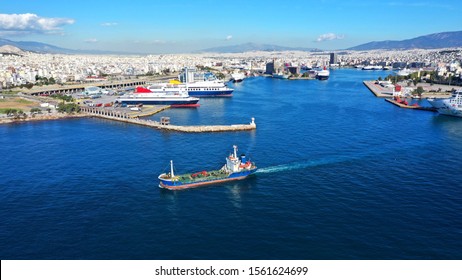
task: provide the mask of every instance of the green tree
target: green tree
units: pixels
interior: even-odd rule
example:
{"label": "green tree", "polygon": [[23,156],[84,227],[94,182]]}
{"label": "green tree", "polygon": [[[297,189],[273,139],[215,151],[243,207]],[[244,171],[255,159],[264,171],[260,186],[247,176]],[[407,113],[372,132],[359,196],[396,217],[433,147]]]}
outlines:
{"label": "green tree", "polygon": [[22,110],[16,109],[9,109],[5,110],[5,113],[8,115],[6,116],[13,117],[14,119],[18,119],[27,117],[27,116]]}
{"label": "green tree", "polygon": [[76,113],[80,112],[80,108],[77,104],[71,103],[67,104],[63,103],[60,103],[58,106],[57,111],[61,113],[66,113],[70,114],[72,113]]}
{"label": "green tree", "polygon": [[68,95],[58,94],[54,94],[50,96],[53,98],[58,99],[59,99],[63,101],[64,102],[72,102],[73,100],[72,96]]}
{"label": "green tree", "polygon": [[217,79],[223,80],[225,77],[225,75],[223,73],[219,72],[214,75],[218,78]]}
{"label": "green tree", "polygon": [[42,110],[39,108],[32,108],[30,111],[31,114],[38,113],[42,113]]}
{"label": "green tree", "polygon": [[424,91],[423,87],[421,86],[417,87],[413,92],[415,94],[416,94],[420,97]]}

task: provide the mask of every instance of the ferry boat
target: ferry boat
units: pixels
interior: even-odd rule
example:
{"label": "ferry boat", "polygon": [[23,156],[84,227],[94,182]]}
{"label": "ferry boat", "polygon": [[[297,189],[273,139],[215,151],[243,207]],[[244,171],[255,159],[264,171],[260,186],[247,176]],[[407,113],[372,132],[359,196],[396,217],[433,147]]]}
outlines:
{"label": "ferry boat", "polygon": [[328,79],[330,75],[330,71],[326,69],[326,68],[325,66],[322,70],[318,70],[316,74],[316,78],[319,80],[326,80]]}
{"label": "ferry boat", "polygon": [[173,161],[170,161],[170,172],[159,175],[158,178],[160,180],[159,187],[171,190],[178,190],[198,187],[206,185],[216,184],[231,181],[244,179],[253,174],[257,171],[257,167],[254,163],[247,159],[244,154],[237,156],[237,145],[233,146],[234,151],[226,159],[226,163],[220,170],[206,171],[177,175],[174,172]]}
{"label": "ferry boat", "polygon": [[140,104],[151,105],[169,105],[172,107],[198,107],[199,98],[189,96],[185,88],[176,87],[165,84],[161,85],[160,84],[156,85],[154,84],[147,87],[137,87],[133,93],[129,94],[120,97],[115,101],[118,103],[130,105],[136,105]]}
{"label": "ferry boat", "polygon": [[234,89],[227,87],[224,82],[218,79],[213,73],[209,72],[199,72],[194,68],[188,68],[186,67],[179,76],[176,82],[178,87],[185,87],[187,92],[190,96],[203,97],[231,97]]}
{"label": "ferry boat", "polygon": [[239,72],[234,72],[236,73],[232,73],[231,76],[234,83],[238,83],[243,81],[246,77],[247,76],[243,73]]}
{"label": "ferry boat", "polygon": [[212,81],[201,81],[189,83],[186,84],[186,90],[190,96],[203,97],[231,97],[234,89],[227,87],[223,82],[216,80]]}
{"label": "ferry boat", "polygon": [[289,74],[285,74],[280,72],[276,73],[273,73],[272,76],[273,78],[280,79],[287,79],[289,78]]}
{"label": "ferry boat", "polygon": [[458,89],[460,90],[455,91],[450,98],[442,99],[429,98],[427,100],[440,114],[459,117],[462,117],[462,89]]}
{"label": "ferry boat", "polygon": [[377,65],[369,65],[362,67],[362,70],[383,70],[383,66]]}

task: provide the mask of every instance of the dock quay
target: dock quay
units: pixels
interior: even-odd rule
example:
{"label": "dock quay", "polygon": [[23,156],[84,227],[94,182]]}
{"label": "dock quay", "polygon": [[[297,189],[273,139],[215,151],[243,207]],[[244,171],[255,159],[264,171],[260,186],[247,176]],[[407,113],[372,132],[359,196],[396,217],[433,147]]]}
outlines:
{"label": "dock quay", "polygon": [[[164,117],[161,122],[134,117],[131,113],[101,108],[85,107],[81,107],[81,112],[90,117],[97,117],[116,121],[151,127],[157,129],[182,132],[193,133],[216,132],[245,131],[256,130],[255,118],[251,118],[251,122],[247,124],[219,125],[190,126],[171,125],[169,118]],[[166,107],[157,109],[161,111],[170,107],[168,106],[163,106]]]}
{"label": "dock quay", "polygon": [[375,81],[363,81],[363,83],[376,97],[383,98],[388,98],[392,96],[393,96],[393,89],[391,88],[382,87],[381,85],[375,83]]}
{"label": "dock quay", "polygon": [[136,118],[149,116],[153,115],[170,108],[170,105],[146,105],[138,111],[133,111],[123,110],[116,108],[108,108],[80,106],[80,111],[89,115],[105,118],[106,117],[131,118]]}
{"label": "dock quay", "polygon": [[129,117],[134,118],[144,117],[153,115],[170,108],[172,106],[168,105],[144,105],[141,111],[136,112],[138,111],[131,112],[129,113]]}
{"label": "dock quay", "polygon": [[424,107],[412,105],[407,105],[400,103],[397,101],[392,99],[386,98],[385,101],[386,101],[393,104],[394,105],[400,107],[400,108],[411,109],[421,110],[428,111],[436,112],[437,111],[435,108],[431,107]]}

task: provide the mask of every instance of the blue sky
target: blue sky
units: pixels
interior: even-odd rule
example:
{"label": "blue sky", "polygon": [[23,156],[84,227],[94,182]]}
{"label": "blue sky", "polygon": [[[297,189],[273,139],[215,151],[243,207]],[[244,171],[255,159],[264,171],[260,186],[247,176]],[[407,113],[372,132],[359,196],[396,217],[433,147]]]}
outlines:
{"label": "blue sky", "polygon": [[195,0],[158,1],[154,0],[129,1],[117,0],[113,1],[81,0],[74,1],[36,0],[0,0],[0,37],[17,41],[37,41],[73,49],[91,49],[136,52],[155,53],[173,53],[193,51],[211,47],[233,45],[250,42],[273,44],[292,47],[318,48],[328,50],[341,49],[372,41],[407,39],[433,33],[449,31],[462,31],[462,6],[458,0],[427,1],[423,0],[373,0],[369,1],[349,0],[338,1],[330,0],[294,0],[282,1],[264,0],[248,1],[236,0],[231,1]]}

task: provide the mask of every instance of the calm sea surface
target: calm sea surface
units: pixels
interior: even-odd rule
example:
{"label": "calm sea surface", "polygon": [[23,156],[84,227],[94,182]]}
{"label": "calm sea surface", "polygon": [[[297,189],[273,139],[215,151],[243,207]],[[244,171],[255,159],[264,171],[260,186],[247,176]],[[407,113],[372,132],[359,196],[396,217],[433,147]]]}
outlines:
{"label": "calm sea surface", "polygon": [[[257,130],[252,132],[205,134],[187,134],[163,131],[99,119],[82,119],[40,122],[0,126],[0,259],[462,259],[462,119],[440,116],[436,113],[401,109],[374,97],[361,82],[389,74],[354,70],[335,70],[328,81],[304,80],[298,81],[276,80],[262,77],[246,79],[242,84],[236,84],[233,98],[201,99],[201,107],[196,109],[172,109],[152,117],[170,116],[174,124],[222,124],[249,123],[252,116],[256,118]],[[234,143],[256,163],[261,170],[255,176],[244,181],[174,192],[158,188],[157,175],[165,171],[171,158],[178,173],[220,168]]]}

